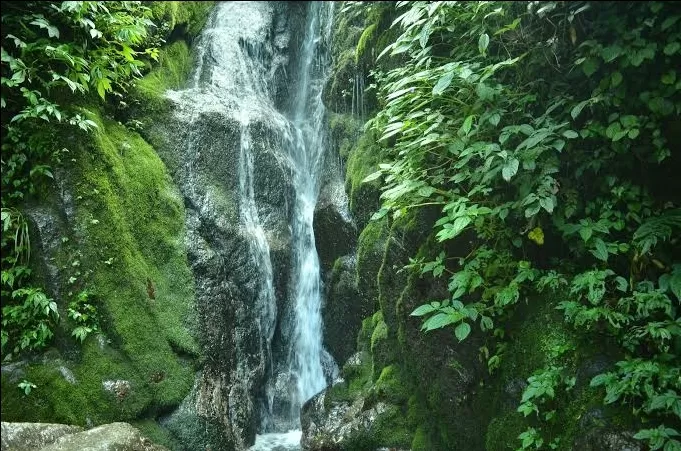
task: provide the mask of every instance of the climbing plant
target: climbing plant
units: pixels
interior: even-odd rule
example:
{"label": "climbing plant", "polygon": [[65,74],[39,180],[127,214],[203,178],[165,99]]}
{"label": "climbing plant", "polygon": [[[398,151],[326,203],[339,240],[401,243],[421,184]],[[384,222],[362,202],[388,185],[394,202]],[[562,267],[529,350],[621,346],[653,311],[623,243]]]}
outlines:
{"label": "climbing plant", "polygon": [[[519,302],[549,293],[578,334],[606,333],[620,346],[621,358],[613,370],[594,377],[591,386],[605,386],[604,403],[626,402],[646,426],[635,435],[652,449],[680,449],[679,430],[672,427],[681,417],[681,322],[679,303],[681,296],[681,186],[675,173],[681,168],[681,73],[681,7],[677,3],[551,2],[397,2],[403,13],[392,23],[403,32],[378,58],[400,57],[404,63],[388,71],[375,71],[382,109],[366,125],[380,135],[385,161],[364,181],[383,180],[382,207],[372,218],[398,217],[418,208],[438,206],[441,213],[432,232],[438,244],[432,256],[413,259],[410,265],[425,277],[448,278],[449,297],[418,306],[411,314],[423,318],[423,330],[451,327],[461,342],[478,326],[483,333],[500,330]],[[537,383],[553,387],[560,380],[575,382],[556,366],[532,377],[521,402],[527,412],[534,411]],[[534,427],[521,435],[522,449],[541,449],[557,442],[544,440]],[[490,358],[490,367],[499,365],[499,354]]]}
{"label": "climbing plant", "polygon": [[[59,317],[57,305],[31,278],[28,222],[21,210],[23,200],[37,193],[42,182],[53,178],[52,166],[59,163],[68,154],[63,137],[72,130],[90,131],[97,126],[87,116],[86,105],[105,100],[107,95],[121,96],[134,78],[139,77],[149,58],[156,59],[158,50],[148,42],[153,25],[150,9],[139,2],[128,1],[116,2],[75,1],[53,2],[27,2],[11,1],[3,3],[1,23],[2,96],[0,102],[2,118],[2,359],[10,359],[22,351],[41,349],[48,343]],[[70,317],[77,321],[78,338],[83,339],[83,308],[92,309],[92,305],[79,298],[69,310]]]}

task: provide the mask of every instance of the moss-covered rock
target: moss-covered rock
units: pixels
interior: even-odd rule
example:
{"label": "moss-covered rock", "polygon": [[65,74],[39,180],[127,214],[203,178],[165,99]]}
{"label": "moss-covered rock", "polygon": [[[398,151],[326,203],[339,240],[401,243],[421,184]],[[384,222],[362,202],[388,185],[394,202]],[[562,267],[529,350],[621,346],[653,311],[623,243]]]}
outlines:
{"label": "moss-covered rock", "polygon": [[350,209],[360,231],[368,225],[370,217],[379,209],[380,182],[376,180],[369,182],[362,182],[369,175],[378,170],[378,165],[381,161],[381,150],[375,141],[375,136],[371,133],[362,136],[349,154],[346,171],[346,188],[350,202]]}
{"label": "moss-covered rock", "polygon": [[214,1],[153,1],[151,5],[152,16],[159,27],[167,33],[167,38],[171,41],[179,39],[185,39],[190,43],[198,34],[206,23],[209,14],[213,8],[215,3]]}
{"label": "moss-covered rock", "polygon": [[355,352],[356,346],[355,338],[362,327],[362,320],[371,312],[371,308],[362,301],[357,287],[356,272],[356,259],[352,256],[346,256],[337,259],[332,269],[327,296],[323,311],[323,317],[325,345],[329,351],[339,362],[343,362]]}
{"label": "moss-covered rock", "polygon": [[[191,387],[199,350],[191,331],[195,327],[193,280],[184,248],[184,208],[178,193],[156,153],[139,135],[112,121],[96,115],[89,117],[99,126],[90,143],[80,139],[71,146],[73,159],[70,165],[57,173],[64,198],[60,200],[69,228],[60,232],[65,243],[55,255],[43,256],[59,265],[59,307],[65,318],[67,305],[77,294],[74,287],[89,291],[90,302],[97,307],[101,335],[88,337],[80,350],[66,332],[60,344],[63,354],[55,352],[41,361],[32,362],[13,372],[3,371],[3,419],[38,422],[51,421],[81,425],[133,420],[140,417],[152,418],[179,405]],[[16,387],[18,376],[37,384],[32,396],[25,396]],[[62,325],[69,331],[75,324],[67,322]]]}

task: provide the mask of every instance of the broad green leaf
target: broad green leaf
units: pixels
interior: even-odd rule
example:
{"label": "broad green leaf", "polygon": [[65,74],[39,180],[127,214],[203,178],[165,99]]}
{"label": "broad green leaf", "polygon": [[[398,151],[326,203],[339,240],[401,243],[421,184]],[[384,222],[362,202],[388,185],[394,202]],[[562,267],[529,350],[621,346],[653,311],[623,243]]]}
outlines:
{"label": "broad green leaf", "polygon": [[583,226],[579,229],[579,233],[585,243],[588,241],[591,236],[592,236],[593,232],[592,228],[591,228],[587,226]]}
{"label": "broad green leaf", "polygon": [[545,209],[548,213],[553,213],[553,212],[555,205],[554,197],[544,197],[540,199],[540,203],[541,207]]}
{"label": "broad green leaf", "polygon": [[622,75],[619,71],[616,71],[611,74],[611,85],[613,88],[619,86],[623,80],[623,76]]}
{"label": "broad green leaf", "polygon": [[490,41],[489,35],[485,33],[480,36],[478,43],[479,52],[484,55],[486,54],[486,51]]}
{"label": "broad green leaf", "polygon": [[608,253],[606,245],[604,241],[600,238],[596,238],[594,241],[595,249],[589,250],[593,255],[600,260],[604,261],[608,261]]}
{"label": "broad green leaf", "polygon": [[453,70],[440,77],[436,84],[433,88],[432,93],[434,95],[439,95],[443,93],[451,83],[454,74]]}
{"label": "broad green leaf", "polygon": [[571,130],[567,130],[561,135],[568,139],[573,139],[578,137],[579,136],[575,131]]}
{"label": "broad green leaf", "polygon": [[586,100],[577,104],[571,111],[571,115],[573,119],[576,119],[579,115],[585,106],[589,104],[591,100]]}
{"label": "broad green leaf", "polygon": [[582,69],[584,73],[587,77],[589,77],[595,73],[598,69],[600,65],[599,61],[592,57],[588,57],[582,64]]}
{"label": "broad green leaf", "polygon": [[370,182],[379,178],[380,178],[383,173],[380,169],[379,171],[374,172],[365,177],[361,182],[361,183],[365,183]]}
{"label": "broad green leaf", "polygon": [[439,313],[426,320],[422,326],[422,330],[428,331],[436,329],[442,328],[459,320],[453,315],[443,313]]}
{"label": "broad green leaf", "polygon": [[669,287],[674,295],[677,297],[677,300],[681,301],[681,272],[675,272],[671,277],[669,281]]}
{"label": "broad green leaf", "polygon": [[490,116],[489,121],[491,125],[496,126],[499,124],[500,120],[501,117],[499,113],[495,113]]}
{"label": "broad green leaf", "polygon": [[471,218],[467,216],[463,216],[465,217],[457,217],[452,226],[452,230],[454,234],[454,236],[456,236],[467,226],[471,223]]}
{"label": "broad green leaf", "polygon": [[673,42],[667,44],[664,48],[664,54],[668,56],[671,56],[678,52],[681,47],[681,42],[677,41],[673,41]]}
{"label": "broad green leaf", "polygon": [[608,63],[614,60],[623,53],[622,48],[617,45],[612,45],[614,46],[609,46],[602,49],[601,55],[606,63]]}
{"label": "broad green leaf", "polygon": [[614,121],[616,122],[611,123],[606,130],[606,136],[609,138],[614,140],[616,134],[617,134],[622,131],[621,126],[619,121]]}
{"label": "broad green leaf", "polygon": [[473,115],[468,115],[470,116],[467,116],[461,128],[461,129],[466,136],[470,131],[472,127]]}
{"label": "broad green leaf", "polygon": [[460,342],[466,339],[468,335],[469,335],[471,331],[471,325],[465,322],[463,322],[457,326],[455,330],[455,335]]}
{"label": "broad green leaf", "polygon": [[506,161],[502,169],[502,176],[505,181],[509,182],[513,176],[517,173],[519,166],[519,160],[513,157]]}
{"label": "broad green leaf", "polygon": [[410,315],[411,316],[422,316],[426,314],[431,313],[437,310],[437,309],[430,304],[425,304],[416,308]]}
{"label": "broad green leaf", "polygon": [[677,22],[681,17],[681,16],[677,15],[671,15],[673,16],[668,17],[662,22],[661,26],[661,30],[664,31],[666,30]]}

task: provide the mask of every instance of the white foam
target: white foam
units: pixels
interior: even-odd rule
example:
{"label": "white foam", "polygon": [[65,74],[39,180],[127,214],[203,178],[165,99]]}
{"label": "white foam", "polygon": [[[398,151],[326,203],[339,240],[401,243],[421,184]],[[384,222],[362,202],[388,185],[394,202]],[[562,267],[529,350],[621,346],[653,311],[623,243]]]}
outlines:
{"label": "white foam", "polygon": [[300,442],[302,434],[302,430],[291,430],[284,433],[269,433],[256,436],[255,444],[248,450],[252,451],[297,451],[301,449]]}

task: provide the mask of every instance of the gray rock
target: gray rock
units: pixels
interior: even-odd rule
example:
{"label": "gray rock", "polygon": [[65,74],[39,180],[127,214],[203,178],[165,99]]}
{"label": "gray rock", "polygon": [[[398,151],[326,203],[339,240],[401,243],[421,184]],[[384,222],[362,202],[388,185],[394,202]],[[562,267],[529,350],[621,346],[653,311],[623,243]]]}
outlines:
{"label": "gray rock", "polygon": [[49,445],[41,448],[41,451],[167,451],[166,448],[155,444],[141,434],[139,430],[127,423],[110,423],[84,431],[64,435]]}
{"label": "gray rock", "polygon": [[316,242],[323,273],[328,273],[331,269],[335,260],[340,257],[351,253],[356,245],[358,232],[355,224],[351,217],[347,206],[348,202],[343,183],[338,178],[324,185],[320,193],[314,216],[314,229]]}
{"label": "gray rock", "polygon": [[303,432],[301,443],[302,448],[308,450],[330,451],[350,449],[348,444],[372,441],[374,434],[372,427],[380,416],[390,412],[391,405],[383,402],[378,402],[372,405],[367,405],[367,401],[363,397],[359,397],[351,403],[345,401],[337,402],[331,402],[326,399],[327,395],[325,390],[306,403],[301,414],[301,424]]}
{"label": "gray rock", "polygon": [[340,362],[345,361],[355,352],[356,338],[361,328],[362,320],[372,314],[372,304],[364,301],[358,290],[356,276],[356,258],[352,256],[345,256],[337,261],[328,283],[327,298],[323,311],[324,342],[333,356]]}
{"label": "gray rock", "polygon": [[60,424],[41,423],[1,422],[1,451],[33,451],[44,447],[53,443],[61,437],[68,434],[73,434],[82,431],[83,427]]}

